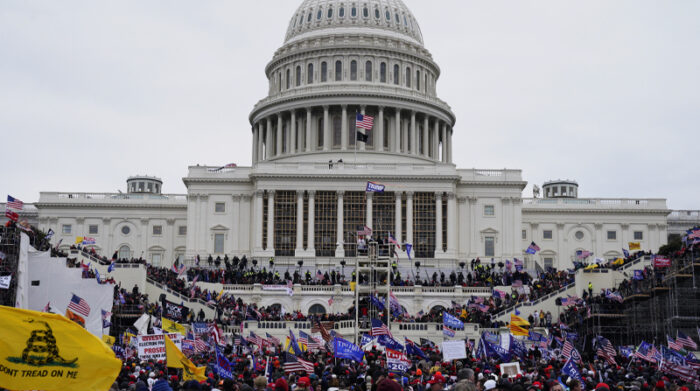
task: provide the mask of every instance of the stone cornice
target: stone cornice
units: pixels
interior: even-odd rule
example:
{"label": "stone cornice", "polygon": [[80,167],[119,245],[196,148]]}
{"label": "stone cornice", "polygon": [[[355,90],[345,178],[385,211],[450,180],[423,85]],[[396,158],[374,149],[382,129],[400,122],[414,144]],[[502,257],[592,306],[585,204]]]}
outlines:
{"label": "stone cornice", "polygon": [[106,204],[92,203],[80,203],[73,202],[69,203],[37,203],[35,204],[38,209],[46,209],[50,208],[67,209],[87,208],[98,209],[180,209],[187,210],[187,205],[186,201],[181,204],[139,204],[113,203]]}
{"label": "stone cornice", "polygon": [[549,213],[554,214],[659,214],[665,216],[669,213],[669,210],[663,209],[606,209],[584,208],[577,209],[543,208],[528,208],[523,205],[522,212],[524,214]]}

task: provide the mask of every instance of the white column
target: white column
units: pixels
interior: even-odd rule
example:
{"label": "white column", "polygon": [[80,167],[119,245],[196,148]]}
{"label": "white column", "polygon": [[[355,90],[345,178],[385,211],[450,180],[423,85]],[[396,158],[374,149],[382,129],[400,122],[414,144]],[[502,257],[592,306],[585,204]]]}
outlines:
{"label": "white column", "polygon": [[306,131],[305,150],[306,152],[310,152],[312,143],[311,138],[311,129],[312,115],[311,108],[307,108],[306,111],[307,116],[306,121]]}
{"label": "white column", "polygon": [[402,216],[401,212],[402,194],[401,192],[395,192],[395,223],[394,236],[398,242],[402,242]]}
{"label": "white column", "polygon": [[258,132],[257,127],[258,126],[254,125],[252,131],[252,155],[251,153],[252,161],[253,166],[257,161],[257,144]]}
{"label": "white column", "polygon": [[199,196],[201,211],[201,215],[200,219],[201,223],[200,230],[200,253],[206,253],[210,252],[208,244],[210,242],[209,237],[209,230],[207,224],[209,213],[210,211],[208,207],[208,195],[201,195]]}
{"label": "white column", "polygon": [[323,144],[323,151],[328,151],[331,149],[332,141],[330,129],[329,112],[329,105],[324,105],[323,108],[323,133],[324,137]]}
{"label": "white column", "polygon": [[439,157],[438,150],[439,144],[440,122],[437,118],[435,121],[433,133],[433,139],[432,158],[437,161]]}
{"label": "white column", "polygon": [[435,225],[436,229],[435,239],[435,256],[441,255],[443,254],[442,245],[442,233],[443,229],[442,220],[442,192],[436,192],[436,200],[435,215],[436,221]]}
{"label": "white column", "polygon": [[384,139],[384,116],[383,107],[380,106],[378,109],[378,113],[377,120],[375,123],[374,129],[376,129],[374,136],[374,142],[375,142],[374,146],[376,151],[383,151]]}
{"label": "white column", "polygon": [[274,190],[268,190],[268,204],[267,227],[267,237],[266,250],[268,253],[271,252],[274,254],[274,198],[275,194]]}
{"label": "white column", "polygon": [[410,144],[411,148],[410,149],[411,154],[416,155],[418,150],[417,147],[416,123],[416,115],[415,111],[411,111],[410,134],[409,133]]}
{"label": "white column", "polygon": [[407,198],[406,207],[406,242],[412,244],[414,243],[413,238],[413,192],[408,191],[410,192],[406,192],[406,200]]}
{"label": "white column", "polygon": [[303,221],[304,217],[303,213],[304,205],[304,190],[298,190],[297,193],[296,230],[296,240],[295,257],[300,257],[304,255],[303,253],[304,249],[303,244]]}
{"label": "white column", "polygon": [[422,139],[423,145],[423,156],[427,158],[430,154],[429,149],[429,119],[427,115],[426,115],[424,119],[423,136],[423,141]]}
{"label": "white column", "polygon": [[394,143],[392,147],[393,152],[397,153],[400,151],[401,133],[401,120],[400,109],[396,108],[395,110],[394,139]]}
{"label": "white column", "polygon": [[344,203],[343,199],[344,193],[341,189],[337,193],[337,245],[335,253],[335,257],[341,258],[345,256],[344,245]]}
{"label": "white column", "polygon": [[297,126],[296,115],[296,111],[292,110],[291,112],[291,116],[289,129],[289,133],[288,137],[291,143],[291,146],[289,150],[288,149],[288,154],[292,154],[296,153],[297,145],[296,130]]}
{"label": "white column", "polygon": [[450,127],[447,132],[447,163],[452,163],[452,141],[453,129]]}
{"label": "white column", "polygon": [[264,160],[263,151],[264,130],[263,129],[263,122],[262,120],[258,122],[257,127],[257,160],[259,161]]}
{"label": "white column", "polygon": [[448,162],[447,161],[447,145],[446,141],[447,137],[446,138],[447,130],[447,126],[444,122],[441,129],[442,149],[442,154],[441,161],[444,163]]}
{"label": "white column", "polygon": [[366,193],[366,226],[373,228],[373,215],[372,217],[373,211],[373,193],[369,192],[371,193]]}
{"label": "white column", "polygon": [[456,257],[457,253],[457,232],[458,228],[457,223],[458,223],[455,193],[448,193],[447,210],[447,225],[448,223],[447,232],[447,256],[452,257]]}
{"label": "white column", "polygon": [[308,236],[307,253],[311,254],[311,256],[315,256],[315,191],[309,191],[308,194],[309,194],[308,201],[309,202],[308,209]]}
{"label": "white column", "polygon": [[348,124],[347,109],[347,105],[341,105],[342,110],[341,119],[341,148],[344,152],[348,147]]}
{"label": "white column", "polygon": [[269,160],[272,157],[274,157],[274,150],[272,147],[273,142],[272,139],[272,118],[268,116],[265,132],[265,158]]}
{"label": "white column", "polygon": [[[360,151],[364,151],[366,148],[366,143],[364,142],[360,142],[358,145]],[[365,113],[365,106],[361,106],[360,111],[360,112],[363,116]],[[360,130],[361,129],[357,129],[358,132],[363,132],[364,134],[368,134],[369,131],[364,129]],[[357,144],[357,139],[356,142]]]}
{"label": "white column", "polygon": [[275,145],[275,156],[280,156],[282,153],[283,147],[282,140],[283,126],[283,122],[282,113],[279,113],[277,116],[276,142]]}
{"label": "white column", "polygon": [[266,227],[263,227],[263,190],[257,190],[254,195],[255,219],[253,224],[255,232],[255,246],[254,253],[258,254],[263,252],[262,231]]}

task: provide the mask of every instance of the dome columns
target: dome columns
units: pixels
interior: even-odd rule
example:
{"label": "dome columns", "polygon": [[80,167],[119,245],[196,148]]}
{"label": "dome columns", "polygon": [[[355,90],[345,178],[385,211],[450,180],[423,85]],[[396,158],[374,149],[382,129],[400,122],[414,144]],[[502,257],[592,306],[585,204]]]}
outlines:
{"label": "dome columns", "polygon": [[[254,145],[252,149],[253,162],[258,163],[263,161],[308,153],[327,152],[351,152],[355,150],[365,152],[393,153],[448,164],[452,162],[451,140],[452,134],[451,123],[435,114],[407,107],[337,103],[338,104],[312,105],[301,109],[286,107],[278,112],[273,112],[256,120],[252,128],[252,137]],[[365,132],[369,137],[368,143],[356,142],[355,125],[355,113],[361,113],[375,117],[373,129]]]}

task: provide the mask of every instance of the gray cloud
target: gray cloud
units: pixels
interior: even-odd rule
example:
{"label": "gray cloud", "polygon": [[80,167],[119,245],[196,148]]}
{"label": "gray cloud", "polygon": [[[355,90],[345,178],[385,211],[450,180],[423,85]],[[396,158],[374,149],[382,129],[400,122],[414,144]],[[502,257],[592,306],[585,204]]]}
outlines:
{"label": "gray cloud", "polygon": [[[4,170],[0,190],[30,202],[43,190],[104,191],[123,189],[126,176],[139,173],[162,176],[166,192],[185,192],[181,179],[190,164],[250,163],[250,127],[247,117],[254,104],[268,92],[263,68],[281,44],[290,18],[300,1],[266,0],[248,3],[228,1],[76,2],[27,1],[4,2],[0,12],[0,121],[4,148],[0,158]],[[700,2],[606,1],[569,2],[553,1],[433,1],[405,0],[420,22],[426,44],[443,71],[437,90],[458,115],[453,153],[458,167],[522,168],[524,178],[533,184],[556,178],[578,179],[584,197],[667,197],[672,208],[700,208],[695,196],[700,190],[693,165],[700,104],[700,26],[697,22]]]}

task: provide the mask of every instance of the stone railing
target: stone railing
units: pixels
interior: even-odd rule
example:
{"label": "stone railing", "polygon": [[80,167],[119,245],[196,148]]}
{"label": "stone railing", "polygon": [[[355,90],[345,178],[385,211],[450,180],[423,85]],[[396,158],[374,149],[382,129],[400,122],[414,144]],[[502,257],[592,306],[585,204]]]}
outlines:
{"label": "stone railing", "polygon": [[170,204],[179,204],[186,205],[187,196],[183,194],[158,194],[136,193],[84,193],[40,192],[39,203],[111,203],[118,204],[125,203]]}
{"label": "stone railing", "polygon": [[523,198],[523,206],[530,208],[543,208],[578,209],[585,207],[600,209],[667,209],[666,199],[630,199],[622,198],[618,199],[596,198],[591,199],[575,198]]}

